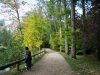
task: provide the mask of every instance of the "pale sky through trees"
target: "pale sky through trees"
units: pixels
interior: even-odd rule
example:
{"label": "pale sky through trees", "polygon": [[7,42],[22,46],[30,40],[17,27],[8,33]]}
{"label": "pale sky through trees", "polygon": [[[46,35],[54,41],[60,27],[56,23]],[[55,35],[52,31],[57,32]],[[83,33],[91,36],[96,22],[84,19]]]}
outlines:
{"label": "pale sky through trees", "polygon": [[[25,15],[26,13],[33,10],[37,8],[36,6],[38,2],[38,0],[19,0],[20,2],[24,1],[28,3],[24,5],[21,5],[19,11],[20,17],[26,16]],[[5,11],[9,8],[3,8],[2,10],[2,4],[0,2],[0,19],[4,19],[6,23],[5,24],[9,23],[8,24],[10,23],[9,18],[9,16],[7,12],[6,13],[2,13],[2,11]],[[82,14],[82,10],[80,8],[76,7],[76,10],[81,14]],[[16,13],[12,13],[15,15],[16,15]],[[10,17],[11,17],[11,16],[10,15]]]}
{"label": "pale sky through trees", "polygon": [[[31,11],[31,9],[37,8],[35,7],[36,5],[38,0],[19,0],[20,2],[24,1],[28,3],[29,4],[24,5],[26,6],[21,6],[19,10],[21,16],[23,16],[26,12]],[[3,14],[0,12],[0,19],[3,19],[7,18],[7,14],[5,17],[5,14]],[[78,8],[76,8],[79,13],[82,14],[82,10],[77,7]],[[2,4],[0,2],[0,11],[2,9]],[[6,8],[5,7],[5,9],[6,9]],[[20,12],[20,10],[21,10],[21,11]]]}
{"label": "pale sky through trees", "polygon": [[[22,18],[23,16],[25,16],[26,13],[33,10],[36,9],[37,0],[19,0],[21,3],[23,1],[27,2],[27,4],[24,5],[20,5],[20,8],[19,9],[20,18]],[[10,20],[10,17],[12,17],[11,15],[8,14],[8,12],[5,11],[8,10],[8,8],[4,8],[2,6],[4,4],[0,3],[0,20],[4,19],[5,20],[5,25],[10,25],[13,22]],[[13,12],[13,15],[15,15],[16,16],[16,13]],[[3,9],[2,8],[3,8]]]}
{"label": "pale sky through trees", "polygon": [[[35,8],[36,4],[37,4],[37,0],[20,0],[20,2],[24,1],[28,3],[25,5],[21,5],[19,10],[20,16],[24,16],[26,12],[27,13],[29,11],[30,11]],[[5,19],[9,16],[5,13],[5,14],[1,12],[0,13],[0,19]],[[3,11],[4,11],[8,8],[3,8],[2,10],[2,5],[4,4],[0,3],[0,10]]]}

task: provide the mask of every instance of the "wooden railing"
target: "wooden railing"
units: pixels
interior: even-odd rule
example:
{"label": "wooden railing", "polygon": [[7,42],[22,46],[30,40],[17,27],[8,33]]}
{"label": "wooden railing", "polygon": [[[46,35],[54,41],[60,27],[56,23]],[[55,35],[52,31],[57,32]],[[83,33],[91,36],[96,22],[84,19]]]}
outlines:
{"label": "wooden railing", "polygon": [[[20,69],[21,62],[25,61],[25,58],[22,59],[17,61],[15,61],[10,63],[6,65],[0,67],[0,70],[2,70],[9,67],[16,65],[17,71],[21,70]],[[47,52],[44,50],[42,50],[32,55],[32,57],[34,57],[40,54],[45,53]]]}

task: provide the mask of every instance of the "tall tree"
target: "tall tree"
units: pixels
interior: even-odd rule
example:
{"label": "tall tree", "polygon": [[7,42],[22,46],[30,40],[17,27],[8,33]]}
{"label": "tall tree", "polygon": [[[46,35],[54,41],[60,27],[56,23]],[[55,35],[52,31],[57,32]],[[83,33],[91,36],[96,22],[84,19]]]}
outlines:
{"label": "tall tree", "polygon": [[83,17],[82,23],[84,23],[85,19],[85,0],[82,0],[82,6],[83,14],[82,19]]}
{"label": "tall tree", "polygon": [[85,52],[86,49],[85,48],[85,42],[84,44],[85,39],[84,41],[85,36],[84,31],[85,33],[85,24],[86,24],[85,20],[86,22],[85,17],[85,0],[82,0],[81,4],[82,2],[82,13],[83,11],[82,19],[82,32],[83,30],[82,34],[83,40],[83,45],[82,43],[84,50],[84,54]]}
{"label": "tall tree", "polygon": [[14,0],[15,5],[15,9],[17,16],[18,21],[19,23],[19,27],[20,33],[22,36],[23,32],[22,34],[22,28],[20,18],[19,11],[18,10],[19,6],[17,0]]}
{"label": "tall tree", "polygon": [[23,30],[24,36],[23,34],[24,40],[24,44],[27,46],[32,49],[33,48],[39,48],[40,46],[40,44],[41,46],[44,41],[43,39],[47,40],[46,39],[44,36],[46,35],[46,30],[48,26],[47,21],[43,16],[42,12],[41,14],[38,12],[32,12],[28,17],[24,19],[23,24]]}
{"label": "tall tree", "polygon": [[[66,5],[67,7],[66,0],[63,1],[64,4],[65,16],[64,15],[65,21],[65,25],[64,23],[65,29],[65,34],[67,29],[68,29],[67,20],[67,10]],[[66,34],[65,35],[65,53],[68,54],[68,38]]]}
{"label": "tall tree", "polygon": [[48,20],[50,24],[50,40],[49,41],[51,45],[52,43],[52,32],[53,34],[52,24],[54,17],[54,1],[56,0],[50,0],[48,4],[48,10],[47,8],[48,14]]}
{"label": "tall tree", "polygon": [[76,58],[76,54],[75,43],[75,0],[71,0],[71,20],[72,32],[73,33],[72,36],[72,41],[71,52],[71,56],[72,58]]}
{"label": "tall tree", "polygon": [[59,20],[59,22],[60,28],[59,26],[60,38],[60,53],[62,50],[62,22],[61,24],[62,14],[61,16],[62,12],[62,9],[61,2],[62,4],[61,0],[58,1],[59,9],[59,18],[58,16]]}
{"label": "tall tree", "polygon": [[23,33],[22,32],[22,28],[20,19],[20,15],[18,10],[20,6],[20,2],[19,4],[18,0],[5,0],[1,1],[3,4],[8,5],[6,6],[12,9],[9,9],[15,11],[17,16],[15,17],[17,17],[18,25],[19,25],[18,28],[20,32],[21,36]]}

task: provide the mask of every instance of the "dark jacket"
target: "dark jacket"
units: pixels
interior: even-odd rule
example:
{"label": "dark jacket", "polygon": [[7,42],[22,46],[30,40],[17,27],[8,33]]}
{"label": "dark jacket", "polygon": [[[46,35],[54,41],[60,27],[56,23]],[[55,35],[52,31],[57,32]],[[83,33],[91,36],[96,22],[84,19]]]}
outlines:
{"label": "dark jacket", "polygon": [[31,56],[31,52],[28,50],[26,50],[25,61],[25,63],[30,62],[31,62],[32,58]]}

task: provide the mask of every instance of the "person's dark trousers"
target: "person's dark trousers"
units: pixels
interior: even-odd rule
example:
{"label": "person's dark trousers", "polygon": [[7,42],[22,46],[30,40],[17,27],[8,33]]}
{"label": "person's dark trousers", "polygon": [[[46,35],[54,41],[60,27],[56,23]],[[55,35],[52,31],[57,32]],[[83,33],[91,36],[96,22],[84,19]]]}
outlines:
{"label": "person's dark trousers", "polygon": [[31,62],[30,61],[26,63],[26,67],[28,71],[29,70],[31,69]]}

